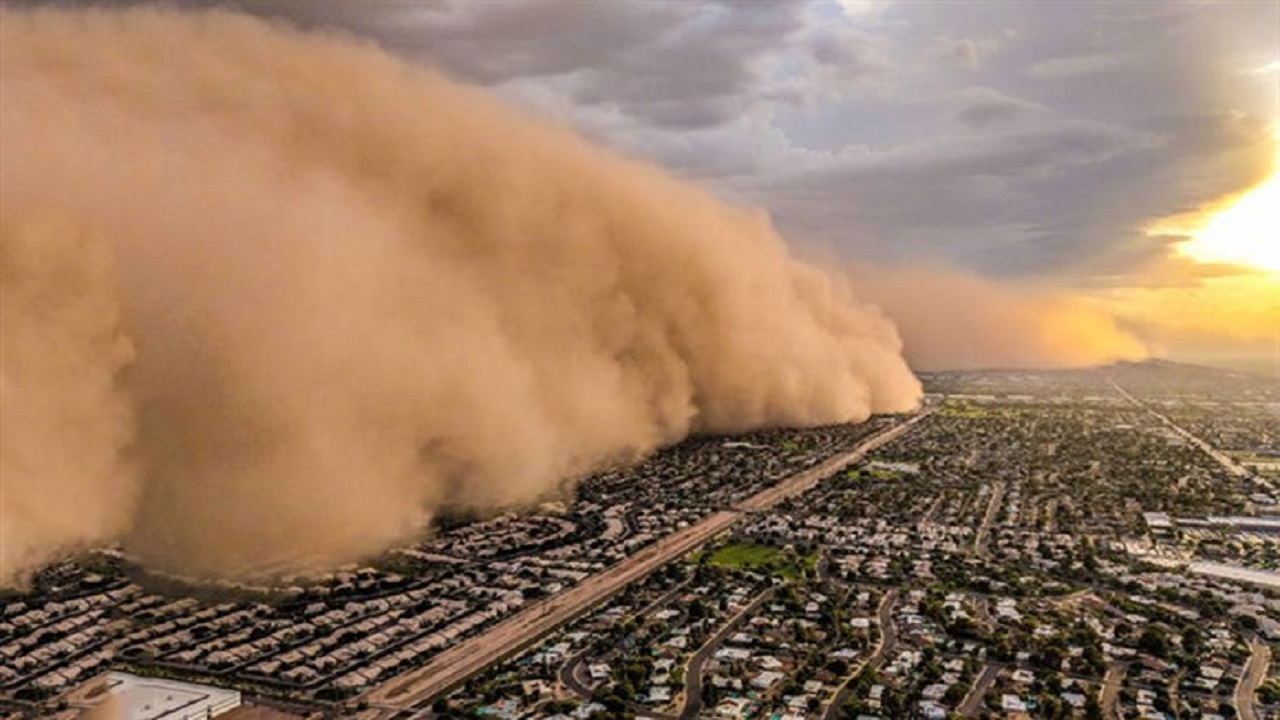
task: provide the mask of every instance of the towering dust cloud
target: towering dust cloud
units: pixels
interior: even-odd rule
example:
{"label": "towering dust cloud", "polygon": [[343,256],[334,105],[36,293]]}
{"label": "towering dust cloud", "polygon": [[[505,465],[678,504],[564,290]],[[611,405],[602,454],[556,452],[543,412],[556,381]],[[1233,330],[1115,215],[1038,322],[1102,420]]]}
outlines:
{"label": "towering dust cloud", "polygon": [[480,94],[354,42],[304,34],[229,13],[5,11],[2,34],[0,290],[3,294],[1,578],[4,582],[74,546],[116,537],[155,566],[217,576],[344,563],[403,539],[444,503],[476,507],[527,502],[592,468],[641,454],[692,432],[847,421],[914,406],[920,391],[891,324],[827,276],[792,259],[762,213],[726,205],[655,170],[590,147],[570,133],[520,116]]}
{"label": "towering dust cloud", "polygon": [[848,268],[861,294],[891,314],[904,341],[904,355],[915,370],[995,368],[1056,368],[1092,366],[1119,360],[1141,360],[1149,355],[1144,343],[1104,309],[1068,293],[992,281],[957,269],[859,265]]}

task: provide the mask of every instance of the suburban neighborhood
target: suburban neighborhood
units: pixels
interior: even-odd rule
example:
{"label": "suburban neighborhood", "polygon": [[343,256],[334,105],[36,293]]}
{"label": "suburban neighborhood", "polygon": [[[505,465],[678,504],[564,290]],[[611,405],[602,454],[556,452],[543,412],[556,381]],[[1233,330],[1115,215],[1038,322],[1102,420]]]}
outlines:
{"label": "suburban neighborhood", "polygon": [[[1185,369],[1118,366],[1107,371],[927,375],[927,407],[906,427],[902,416],[878,416],[863,424],[689,439],[642,462],[593,476],[533,509],[444,520],[419,543],[341,572],[268,584],[199,586],[185,578],[144,573],[116,550],[98,550],[41,572],[30,592],[7,594],[0,609],[0,686],[7,717],[77,717],[83,687],[109,670],[235,689],[247,700],[295,717],[692,718],[1268,718],[1280,713],[1280,564],[1277,389],[1227,378],[1169,378]],[[548,631],[510,648],[444,693],[391,702],[398,679],[429,671],[431,659],[479,639],[522,613],[545,613],[571,589],[722,516],[723,525]],[[830,459],[892,430],[857,459],[828,473]],[[773,485],[805,471],[822,476],[775,495]]]}

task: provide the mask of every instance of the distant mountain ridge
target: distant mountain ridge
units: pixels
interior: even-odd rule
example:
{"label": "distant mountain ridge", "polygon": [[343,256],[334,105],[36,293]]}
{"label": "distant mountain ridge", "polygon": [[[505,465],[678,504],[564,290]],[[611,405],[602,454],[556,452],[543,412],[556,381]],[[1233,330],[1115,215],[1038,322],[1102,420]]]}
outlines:
{"label": "distant mountain ridge", "polygon": [[1219,378],[1233,378],[1237,379],[1256,378],[1264,380],[1277,379],[1264,372],[1258,372],[1178,361],[1161,358],[1150,358],[1142,361],[1119,361],[1098,367],[1099,370],[1107,370],[1123,373],[1150,373],[1168,376],[1211,376]]}

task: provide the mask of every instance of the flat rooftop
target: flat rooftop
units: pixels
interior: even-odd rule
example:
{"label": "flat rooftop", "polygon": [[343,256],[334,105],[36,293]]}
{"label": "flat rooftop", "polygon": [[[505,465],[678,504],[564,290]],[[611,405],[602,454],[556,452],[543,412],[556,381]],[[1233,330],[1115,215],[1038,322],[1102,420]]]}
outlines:
{"label": "flat rooftop", "polygon": [[1187,571],[1191,573],[1274,588],[1280,588],[1280,573],[1270,571],[1253,569],[1213,562],[1192,562],[1187,567]]}
{"label": "flat rooftop", "polygon": [[220,716],[240,705],[241,699],[239,691],[165,679],[144,677],[120,672],[108,672],[105,679],[105,692],[113,698],[121,720],[194,720]]}

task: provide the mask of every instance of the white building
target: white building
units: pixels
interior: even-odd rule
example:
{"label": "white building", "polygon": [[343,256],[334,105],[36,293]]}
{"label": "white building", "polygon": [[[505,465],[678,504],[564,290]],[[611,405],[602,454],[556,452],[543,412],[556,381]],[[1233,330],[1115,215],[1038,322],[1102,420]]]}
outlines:
{"label": "white building", "polygon": [[240,691],[156,678],[148,678],[120,672],[108,672],[104,678],[105,694],[113,699],[119,711],[119,720],[203,720],[215,718],[241,705]]}

